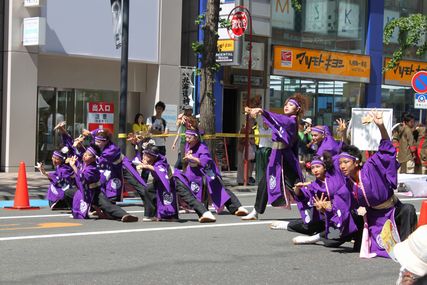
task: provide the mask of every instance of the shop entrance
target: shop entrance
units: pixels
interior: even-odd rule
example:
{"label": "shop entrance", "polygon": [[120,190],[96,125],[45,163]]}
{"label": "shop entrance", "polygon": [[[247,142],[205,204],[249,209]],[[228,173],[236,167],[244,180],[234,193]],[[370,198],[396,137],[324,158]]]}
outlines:
{"label": "shop entrance", "polygon": [[[222,128],[224,133],[238,133],[239,131],[238,125],[239,115],[237,111],[239,109],[238,102],[238,93],[236,89],[228,89],[224,88],[223,107],[223,123]],[[234,170],[236,169],[236,165],[235,161],[236,159],[236,155],[237,139],[233,138],[227,138],[228,150],[229,160],[231,169]]]}
{"label": "shop entrance", "polygon": [[[118,102],[117,92],[113,91],[82,90],[76,89],[65,89],[40,87],[38,91],[37,122],[36,162],[43,162],[48,168],[52,165],[51,158],[53,151],[59,149],[62,145],[61,137],[54,131],[54,127],[62,121],[66,121],[66,127],[67,131],[73,138],[79,136],[84,128],[87,128],[88,102],[111,102],[117,106]],[[115,108],[115,112],[114,116],[118,119],[118,108]]]}

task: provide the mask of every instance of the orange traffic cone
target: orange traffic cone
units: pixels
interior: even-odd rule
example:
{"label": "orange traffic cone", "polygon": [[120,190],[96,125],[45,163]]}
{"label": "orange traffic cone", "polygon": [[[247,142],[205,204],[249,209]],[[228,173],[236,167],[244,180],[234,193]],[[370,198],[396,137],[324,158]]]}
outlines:
{"label": "orange traffic cone", "polygon": [[15,194],[13,207],[5,207],[5,209],[14,210],[32,210],[41,209],[38,207],[31,207],[29,203],[28,187],[27,182],[25,163],[21,161],[19,168],[18,176]]}
{"label": "orange traffic cone", "polygon": [[422,202],[421,209],[418,221],[418,227],[422,226],[427,224],[427,200],[425,200]]}

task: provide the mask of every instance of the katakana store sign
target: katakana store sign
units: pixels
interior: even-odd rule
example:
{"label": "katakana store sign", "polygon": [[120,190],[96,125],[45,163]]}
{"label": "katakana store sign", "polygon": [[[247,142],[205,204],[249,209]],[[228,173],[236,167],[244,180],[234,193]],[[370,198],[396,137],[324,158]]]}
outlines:
{"label": "katakana store sign", "polygon": [[344,53],[293,47],[281,46],[274,46],[273,55],[273,74],[279,75],[320,79],[339,80],[357,82],[369,83],[370,77],[370,57],[364,55]]}
{"label": "katakana store sign", "polygon": [[107,102],[88,102],[88,113],[87,120],[88,130],[92,131],[99,128],[105,129],[109,129],[113,134],[114,130],[114,104]]}
{"label": "katakana store sign", "polygon": [[[412,61],[406,60],[401,60],[394,69],[389,70],[384,73],[384,83],[390,85],[411,86],[411,81],[413,77],[416,73],[420,71],[427,71],[427,62]],[[390,60],[389,58],[386,58],[384,64],[385,67]]]}

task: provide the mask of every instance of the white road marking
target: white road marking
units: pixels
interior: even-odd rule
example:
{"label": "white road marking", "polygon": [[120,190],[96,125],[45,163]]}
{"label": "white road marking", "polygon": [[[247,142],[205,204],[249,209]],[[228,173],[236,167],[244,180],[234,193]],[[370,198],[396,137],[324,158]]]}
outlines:
{"label": "white road marking", "polygon": [[125,230],[117,230],[103,231],[91,232],[69,233],[58,234],[40,235],[20,236],[8,237],[0,238],[0,241],[25,240],[32,239],[60,238],[63,237],[89,236],[97,235],[120,234],[128,233],[149,232],[163,231],[184,230],[192,229],[211,228],[225,227],[242,226],[247,226],[260,225],[272,223],[272,221],[264,221],[258,222],[254,221],[254,222],[217,224],[186,226],[175,226],[171,227],[151,228],[133,229]]}

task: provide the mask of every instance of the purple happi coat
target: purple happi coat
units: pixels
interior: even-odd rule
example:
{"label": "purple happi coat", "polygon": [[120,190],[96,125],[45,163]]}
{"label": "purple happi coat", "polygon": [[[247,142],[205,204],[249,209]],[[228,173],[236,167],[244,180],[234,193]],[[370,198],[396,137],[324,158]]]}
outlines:
{"label": "purple happi coat", "polygon": [[[299,162],[298,157],[297,132],[297,117],[273,113],[264,110],[262,115],[265,123],[271,128],[272,132],[273,149],[270,155],[266,173],[267,188],[268,194],[268,203],[272,204],[279,199],[284,199],[288,202],[288,197],[287,198],[284,177],[294,177],[292,183],[299,181],[304,181]],[[274,147],[275,142],[284,144],[284,148],[279,149]],[[299,209],[304,211],[305,206],[300,203],[297,203]],[[289,203],[287,205],[289,208]]]}
{"label": "purple happi coat", "polygon": [[324,151],[327,151],[333,156],[339,153],[340,153],[342,146],[342,142],[339,142],[334,139],[327,126],[324,126],[325,134],[325,136],[318,146],[316,153],[317,156],[323,156]]}
{"label": "purple happi coat", "polygon": [[88,217],[88,213],[91,207],[92,202],[96,191],[100,191],[100,172],[97,167],[95,163],[87,165],[83,164],[79,167],[75,178],[77,190],[73,198],[73,203],[72,212],[74,219],[84,219]]}
{"label": "purple happi coat", "polygon": [[97,164],[100,169],[102,175],[101,176],[102,191],[106,196],[108,198],[112,198],[117,197],[120,199],[122,198],[123,180],[122,164],[123,158],[120,148],[110,141],[103,149],[101,155],[97,159]]}
{"label": "purple happi coat", "polygon": [[165,157],[159,154],[159,157],[153,165],[155,171],[150,171],[153,177],[154,181],[154,185],[156,192],[157,218],[161,219],[165,219],[178,218],[177,201],[176,191],[172,180],[172,172],[168,163]]}
{"label": "purple happi coat", "polygon": [[369,233],[370,247],[370,252],[382,257],[389,257],[384,247],[380,234],[386,221],[390,220],[391,224],[396,227],[394,216],[395,206],[385,209],[378,210],[373,208],[383,203],[391,198],[394,194],[394,190],[397,186],[397,172],[400,165],[396,159],[396,151],[390,140],[383,139],[380,143],[378,151],[366,161],[359,173],[359,184],[350,179],[347,179],[347,186],[353,194],[353,208],[365,207],[367,211],[366,215],[367,219]]}
{"label": "purple happi coat", "polygon": [[[344,178],[338,169],[334,171],[326,173],[325,182],[317,179],[307,186],[301,189],[303,194],[302,197],[297,197],[302,203],[306,203],[313,210],[307,209],[300,214],[305,223],[318,220],[323,220],[325,223],[326,238],[331,239],[337,239],[345,237],[357,231],[357,227],[352,217],[351,212],[352,199],[351,194],[346,187]],[[322,194],[331,201],[332,209],[323,214],[316,210],[314,206],[314,197],[321,197]]]}
{"label": "purple happi coat", "polygon": [[74,186],[74,172],[70,165],[64,163],[57,166],[54,172],[48,173],[48,178],[51,182],[47,192],[47,198],[50,202],[55,203],[64,198],[64,192]]}
{"label": "purple happi coat", "polygon": [[221,211],[224,205],[231,197],[226,192],[219,171],[211,157],[208,147],[203,142],[199,142],[192,148],[190,148],[187,142],[185,149],[186,154],[190,149],[192,152],[192,156],[200,160],[200,164],[189,162],[189,163],[184,174],[190,183],[188,186],[199,201],[203,203],[204,198],[203,193],[205,188],[209,194],[216,211]]}

